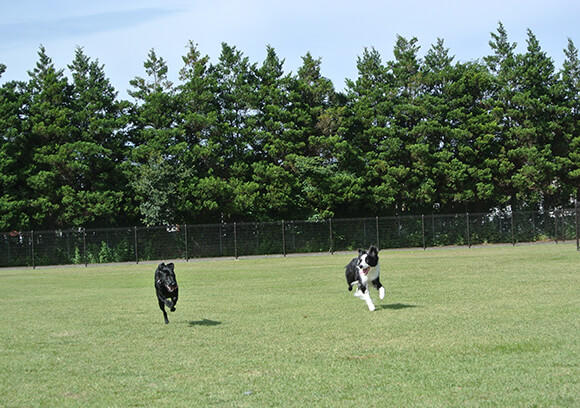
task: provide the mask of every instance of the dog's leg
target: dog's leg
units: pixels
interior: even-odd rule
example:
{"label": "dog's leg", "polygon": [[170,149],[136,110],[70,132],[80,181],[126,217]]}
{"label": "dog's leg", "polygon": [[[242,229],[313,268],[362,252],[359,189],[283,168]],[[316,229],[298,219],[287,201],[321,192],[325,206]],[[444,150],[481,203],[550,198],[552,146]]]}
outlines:
{"label": "dog's leg", "polygon": [[372,282],[374,287],[379,291],[379,297],[382,301],[384,298],[385,294],[385,290],[380,281],[378,277],[377,279],[376,279]]}
{"label": "dog's leg", "polygon": [[363,299],[364,295],[364,292],[362,291],[360,285],[356,290],[354,294],[354,296],[359,298],[362,299]]}
{"label": "dog's leg", "polygon": [[370,296],[370,292],[368,287],[366,286],[359,286],[356,292],[355,291],[355,296],[365,301],[370,311],[374,311],[375,307]]}
{"label": "dog's leg", "polygon": [[163,313],[165,324],[168,324],[169,322],[167,315],[167,313],[165,309],[165,302],[161,300],[159,300],[159,306],[161,310]]}
{"label": "dog's leg", "polygon": [[370,296],[370,292],[367,290],[363,295],[361,298],[361,299],[365,300],[366,303],[369,309],[369,311],[373,311],[375,310],[375,306]]}
{"label": "dog's leg", "polygon": [[359,280],[352,282],[349,285],[349,291],[351,291],[353,287],[353,286],[357,285],[356,290],[354,294],[355,297],[362,298],[360,297],[364,294],[361,292],[361,288]]}

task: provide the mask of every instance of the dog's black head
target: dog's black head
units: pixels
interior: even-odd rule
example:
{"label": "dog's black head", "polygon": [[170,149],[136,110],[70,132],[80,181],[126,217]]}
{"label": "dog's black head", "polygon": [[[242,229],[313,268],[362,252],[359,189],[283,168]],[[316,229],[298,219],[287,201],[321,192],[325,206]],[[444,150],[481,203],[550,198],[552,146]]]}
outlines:
{"label": "dog's black head", "polygon": [[156,278],[156,281],[159,286],[163,287],[170,293],[176,290],[178,286],[177,287],[176,277],[174,271],[174,264],[172,263],[167,264],[161,263],[158,267],[155,274]]}
{"label": "dog's black head", "polygon": [[377,267],[379,258],[378,255],[378,250],[375,246],[371,246],[368,251],[363,250],[359,250],[358,263],[359,272],[364,275],[367,275],[371,267]]}

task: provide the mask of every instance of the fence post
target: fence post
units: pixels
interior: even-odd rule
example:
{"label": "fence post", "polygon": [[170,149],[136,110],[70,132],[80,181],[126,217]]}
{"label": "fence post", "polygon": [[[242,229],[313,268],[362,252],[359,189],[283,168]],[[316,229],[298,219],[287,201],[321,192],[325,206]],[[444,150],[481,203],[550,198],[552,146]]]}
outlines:
{"label": "fence post", "polygon": [[234,251],[235,259],[238,259],[237,241],[237,231],[236,222],[233,223],[234,233]]}
{"label": "fence post", "polygon": [[564,215],[564,210],[562,210],[562,211],[560,214],[560,218],[562,221],[562,225],[560,229],[560,234],[562,234],[562,242],[566,243],[566,218]]}
{"label": "fence post", "polygon": [[84,259],[85,267],[88,267],[88,256],[87,252],[86,235],[86,228],[83,228],[83,255]]}
{"label": "fence post", "polygon": [[6,242],[7,244],[7,255],[8,263],[10,264],[12,257],[11,259],[10,242],[10,235],[8,235],[8,238]]}
{"label": "fence post", "polygon": [[222,221],[219,225],[219,244],[220,252],[219,250],[220,256],[223,256],[223,224],[224,226],[223,219]]}
{"label": "fence post", "polygon": [[185,242],[185,257],[187,263],[188,261],[188,237],[187,228],[187,224],[185,224],[185,228],[184,232],[185,238],[184,236]]}
{"label": "fence post", "polygon": [[423,249],[426,250],[426,246],[425,229],[425,217],[423,213],[421,217],[422,221],[422,235]]}
{"label": "fence post", "polygon": [[329,232],[330,246],[330,250],[331,256],[333,253],[333,237],[332,222],[332,218],[330,218],[329,221]]}
{"label": "fence post", "polygon": [[34,232],[32,229],[30,233],[31,245],[31,254],[32,264],[32,268],[35,269],[35,256],[34,237]]}
{"label": "fence post", "polygon": [[512,242],[512,246],[515,246],[514,229],[514,212],[512,209],[511,214],[511,230]]}
{"label": "fence post", "polygon": [[282,231],[282,246],[283,256],[286,257],[286,251],[285,234],[285,225],[284,220],[281,221]]}
{"label": "fence post", "polygon": [[576,221],[576,251],[580,251],[580,237],[578,231],[578,199],[576,199],[576,203],[574,207],[574,208],[576,211],[574,212]]}
{"label": "fence post", "polygon": [[135,259],[137,265],[138,263],[138,239],[137,232],[137,228],[135,225],[134,230],[134,239],[135,255]]}
{"label": "fence post", "polygon": [[558,244],[558,239],[557,232],[558,210],[555,210],[554,213],[554,233],[555,243]]}
{"label": "fence post", "polygon": [[379,223],[379,218],[380,217],[376,216],[376,243],[377,247],[379,250],[381,249],[380,242]]}
{"label": "fence post", "polygon": [[466,213],[467,235],[467,240],[468,248],[471,248],[470,233],[470,227],[469,216],[469,212]]}

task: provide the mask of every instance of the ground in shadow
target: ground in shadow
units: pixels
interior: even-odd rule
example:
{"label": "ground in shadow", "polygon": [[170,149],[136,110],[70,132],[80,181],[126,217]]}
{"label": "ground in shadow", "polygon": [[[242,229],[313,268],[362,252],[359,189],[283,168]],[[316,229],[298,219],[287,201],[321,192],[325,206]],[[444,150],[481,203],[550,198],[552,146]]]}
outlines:
{"label": "ground in shadow", "polygon": [[381,305],[382,309],[400,310],[401,309],[414,308],[419,306],[414,305],[398,303],[393,303],[395,304]]}
{"label": "ground in shadow", "polygon": [[217,326],[222,324],[222,322],[218,321],[211,320],[207,319],[203,318],[205,319],[195,321],[191,321],[189,322],[189,326],[193,327],[194,326]]}

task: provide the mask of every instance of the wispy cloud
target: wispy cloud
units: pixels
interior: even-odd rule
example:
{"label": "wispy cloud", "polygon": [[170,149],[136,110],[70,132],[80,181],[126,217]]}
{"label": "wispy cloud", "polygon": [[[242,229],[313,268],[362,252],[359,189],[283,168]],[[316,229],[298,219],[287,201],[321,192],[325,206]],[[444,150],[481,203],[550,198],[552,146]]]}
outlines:
{"label": "wispy cloud", "polygon": [[32,41],[39,43],[44,41],[75,36],[81,36],[130,28],[154,21],[179,12],[177,9],[155,8],[143,8],[134,10],[113,11],[79,16],[30,21],[17,23],[0,24],[0,43],[2,47],[10,46]]}

